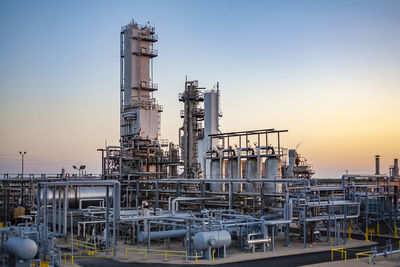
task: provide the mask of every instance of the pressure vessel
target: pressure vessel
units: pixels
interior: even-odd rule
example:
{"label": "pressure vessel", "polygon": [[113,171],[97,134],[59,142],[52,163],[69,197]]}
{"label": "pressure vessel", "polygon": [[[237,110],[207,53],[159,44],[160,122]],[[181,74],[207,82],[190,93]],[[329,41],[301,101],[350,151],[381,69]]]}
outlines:
{"label": "pressure vessel", "polygon": [[19,237],[12,237],[7,240],[6,247],[8,252],[16,257],[24,260],[28,260],[33,258],[36,254],[38,250],[37,244],[31,239],[27,238]]}
{"label": "pressure vessel", "polygon": [[196,233],[194,237],[194,247],[198,250],[203,250],[208,249],[209,245],[212,248],[219,248],[225,246],[229,246],[231,242],[231,236],[229,232],[225,230],[221,230],[223,231],[200,232]]}

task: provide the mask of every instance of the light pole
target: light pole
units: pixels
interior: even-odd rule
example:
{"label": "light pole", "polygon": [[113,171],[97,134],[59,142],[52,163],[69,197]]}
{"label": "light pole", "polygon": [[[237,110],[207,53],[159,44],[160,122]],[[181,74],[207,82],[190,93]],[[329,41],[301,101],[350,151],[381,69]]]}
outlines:
{"label": "light pole", "polygon": [[83,172],[86,167],[86,165],[81,165],[79,168],[75,165],[72,166],[72,167],[77,170],[78,170],[78,177],[83,176]]}
{"label": "light pole", "polygon": [[19,153],[22,157],[22,175],[21,173],[22,177],[21,177],[23,180],[24,172],[24,157],[26,153],[26,151],[22,152],[20,151]]}

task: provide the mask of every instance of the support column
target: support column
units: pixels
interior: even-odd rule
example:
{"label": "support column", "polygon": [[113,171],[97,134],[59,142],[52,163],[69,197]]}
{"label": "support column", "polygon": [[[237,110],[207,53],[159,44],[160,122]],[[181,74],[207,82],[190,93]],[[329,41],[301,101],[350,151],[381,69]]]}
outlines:
{"label": "support column", "polygon": [[106,249],[106,255],[108,255],[109,243],[109,230],[110,232],[109,225],[109,217],[110,211],[109,194],[109,187],[107,184],[106,189],[106,212],[105,216],[106,231],[105,235],[106,235],[105,245]]}

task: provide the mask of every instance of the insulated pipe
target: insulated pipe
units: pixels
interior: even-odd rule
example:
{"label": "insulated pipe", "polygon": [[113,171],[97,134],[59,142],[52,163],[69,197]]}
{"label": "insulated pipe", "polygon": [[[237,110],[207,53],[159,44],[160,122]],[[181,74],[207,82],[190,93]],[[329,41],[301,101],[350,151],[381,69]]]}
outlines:
{"label": "insulated pipe", "polygon": [[178,202],[183,201],[200,200],[209,200],[218,199],[220,198],[212,197],[178,197],[173,200],[172,201],[171,205],[172,213],[173,214],[176,212],[174,211],[178,211]]}
{"label": "insulated pipe", "polygon": [[[156,179],[152,180],[142,180],[137,182],[142,183],[153,183],[157,181],[159,183],[178,183],[176,182],[183,183],[196,184],[205,182],[203,181],[205,180],[197,179],[198,180],[190,179]],[[310,186],[310,180],[303,178],[299,179],[281,179],[277,180],[255,179],[248,179],[249,181],[254,182],[264,183],[268,182],[275,183],[294,183],[298,184],[305,183],[309,186]],[[206,182],[212,182],[227,183],[231,181],[231,182],[238,183],[242,183],[245,181],[242,179],[230,179],[229,181],[225,181],[220,179],[207,179]]]}
{"label": "insulated pipe", "polygon": [[178,230],[158,231],[154,231],[149,233],[147,232],[140,232],[138,236],[138,239],[140,243],[144,241],[148,241],[149,236],[150,238],[150,240],[155,240],[159,239],[172,238],[182,237],[186,236],[186,229],[182,230]]}
{"label": "insulated pipe", "polygon": [[376,257],[380,256],[384,256],[386,257],[388,255],[399,253],[400,253],[400,250],[396,250],[392,251],[385,251],[380,253],[372,254]]}

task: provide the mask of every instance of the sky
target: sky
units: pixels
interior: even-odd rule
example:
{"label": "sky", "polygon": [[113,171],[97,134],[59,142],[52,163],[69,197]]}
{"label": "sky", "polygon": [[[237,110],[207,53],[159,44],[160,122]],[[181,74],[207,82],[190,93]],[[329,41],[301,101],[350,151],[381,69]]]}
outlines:
{"label": "sky", "polygon": [[183,91],[185,76],[208,88],[219,82],[221,91],[221,107],[223,114],[220,124],[221,132],[270,128],[290,130],[280,138],[284,147],[293,148],[299,145],[298,152],[312,164],[318,177],[339,177],[347,170],[351,173],[374,173],[374,154],[382,155],[382,172],[387,172],[394,159],[400,157],[400,1],[353,1],[233,1],[99,1],[79,0],[63,1],[39,1],[0,0],[0,173],[21,173],[21,161],[18,151],[27,151],[25,158],[25,173],[60,173],[62,167],[73,174],[72,165],[86,165],[89,173],[101,173],[101,156],[97,149],[107,145],[119,145],[119,34],[121,26],[128,24],[133,18],[141,24],[148,22],[155,26],[160,41],[155,45],[160,54],[154,61],[154,80],[160,87],[154,95],[164,107],[162,118],[162,138],[177,143],[178,129],[182,123],[178,113],[182,107],[178,100],[178,93]]}

